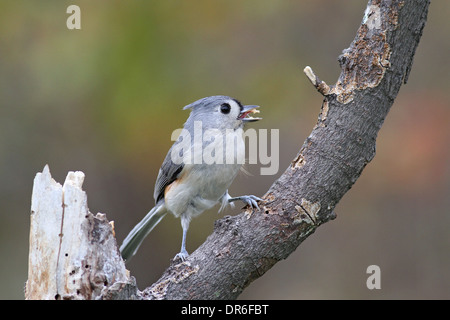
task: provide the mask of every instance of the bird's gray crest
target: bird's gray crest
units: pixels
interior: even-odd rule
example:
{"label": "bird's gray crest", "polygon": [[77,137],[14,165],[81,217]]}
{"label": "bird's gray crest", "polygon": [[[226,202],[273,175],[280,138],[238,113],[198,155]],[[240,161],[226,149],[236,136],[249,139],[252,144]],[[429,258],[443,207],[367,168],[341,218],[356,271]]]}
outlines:
{"label": "bird's gray crest", "polygon": [[232,100],[236,101],[236,100],[228,96],[220,95],[215,95],[217,96],[212,96],[203,98],[196,101],[184,107],[183,110],[192,109],[202,106],[206,107],[211,105],[215,105],[223,101],[223,102],[227,100]]}

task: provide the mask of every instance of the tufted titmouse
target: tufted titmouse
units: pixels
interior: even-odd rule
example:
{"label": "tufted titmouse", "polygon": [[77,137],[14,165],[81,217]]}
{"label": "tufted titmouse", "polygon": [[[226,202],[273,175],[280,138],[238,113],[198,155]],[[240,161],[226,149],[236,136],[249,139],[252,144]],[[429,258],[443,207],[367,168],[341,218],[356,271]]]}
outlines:
{"label": "tufted titmouse", "polygon": [[[188,255],[186,248],[186,235],[191,219],[217,204],[221,204],[220,210],[238,200],[254,208],[259,208],[257,202],[262,200],[254,195],[231,197],[228,193],[228,189],[242,166],[245,152],[243,129],[245,123],[260,120],[247,115],[257,112],[255,105],[244,106],[237,100],[227,96],[211,96],[199,100],[184,107],[183,110],[192,109],[178,140],[172,146],[162,164],[155,184],[154,197],[156,205],[131,231],[122,243],[120,249],[123,259],[128,260],[134,255],[144,239],[168,212],[180,218],[183,231],[181,250],[175,257],[184,260]],[[201,136],[195,130],[199,127],[203,130]]]}

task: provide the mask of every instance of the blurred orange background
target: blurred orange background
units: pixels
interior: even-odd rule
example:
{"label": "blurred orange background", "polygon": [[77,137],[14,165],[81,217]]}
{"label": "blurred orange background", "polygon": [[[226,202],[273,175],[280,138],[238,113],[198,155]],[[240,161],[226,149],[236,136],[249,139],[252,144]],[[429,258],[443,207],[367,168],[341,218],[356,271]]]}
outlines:
{"label": "blurred orange background", "polygon": [[[365,1],[271,1],[267,0],[225,1],[23,1],[3,0],[0,4],[0,252],[0,299],[22,299],[27,273],[29,218],[32,185],[35,174],[48,164],[54,179],[62,184],[69,170],[82,170],[86,175],[83,189],[87,190],[90,211],[106,213],[109,220],[114,220],[119,243],[153,205],[153,186],[161,163],[172,143],[170,137],[173,130],[182,126],[189,113],[181,108],[202,97],[223,94],[240,99],[243,103],[260,105],[262,120],[251,127],[280,130],[280,170],[276,176],[260,176],[258,164],[246,167],[252,175],[237,177],[230,191],[231,195],[248,194],[262,195],[289,164],[316,123],[322,99],[301,71],[307,64],[328,84],[334,84],[340,72],[336,57],[351,43],[361,22],[366,5]],[[379,134],[376,156],[336,208],[337,219],[322,226],[291,255],[249,286],[239,298],[246,299],[450,299],[450,98],[449,29],[450,2],[440,1],[431,3],[427,25],[416,53],[408,84],[403,86]],[[168,215],[147,238],[137,255],[127,266],[142,290],[156,281],[179,249],[181,234],[180,221]],[[221,217],[215,208],[192,221],[188,236],[187,250],[193,252],[212,231],[214,221]],[[76,3],[81,9],[81,30],[68,30],[66,7]],[[381,268],[381,290],[368,290],[366,267],[374,264]],[[237,208],[224,214],[236,214]]]}

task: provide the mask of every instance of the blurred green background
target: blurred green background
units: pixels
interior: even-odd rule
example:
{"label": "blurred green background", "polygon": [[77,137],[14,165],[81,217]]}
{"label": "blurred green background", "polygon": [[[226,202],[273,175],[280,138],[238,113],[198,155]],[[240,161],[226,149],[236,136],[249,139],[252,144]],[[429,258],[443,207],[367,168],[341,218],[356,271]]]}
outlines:
{"label": "blurred green background", "polygon": [[[239,175],[229,192],[233,195],[248,194],[262,195],[289,164],[317,121],[322,99],[301,72],[307,64],[327,83],[334,84],[340,72],[336,57],[352,42],[362,18],[367,1],[275,1],[269,0],[221,1],[37,1],[1,0],[0,8],[0,299],[22,299],[27,273],[29,218],[32,185],[35,174],[48,164],[54,179],[62,184],[69,170],[82,170],[86,175],[84,188],[87,192],[91,212],[105,212],[109,220],[114,220],[117,239],[120,243],[128,232],[153,206],[153,188],[160,164],[172,143],[170,136],[173,130],[181,127],[188,115],[183,106],[205,96],[223,94],[239,98],[243,103],[260,105],[263,119],[253,128],[280,129],[280,172],[275,176],[260,176],[258,165],[247,166],[252,176]],[[450,66],[449,61],[450,1],[437,1],[432,3],[422,39],[417,51],[408,84],[402,87],[377,139],[377,155],[336,208],[338,218],[322,226],[291,255],[249,286],[239,298],[246,299],[450,299],[450,150]],[[169,215],[155,228],[128,267],[142,289],[156,281],[180,247],[181,229],[179,220]],[[215,209],[192,221],[187,246],[189,252],[194,251],[212,231],[214,221],[220,217]],[[368,290],[366,268],[373,263],[381,267],[381,290]],[[68,30],[66,9],[72,3],[81,7],[81,30]],[[234,214],[239,210],[229,210],[224,214]]]}

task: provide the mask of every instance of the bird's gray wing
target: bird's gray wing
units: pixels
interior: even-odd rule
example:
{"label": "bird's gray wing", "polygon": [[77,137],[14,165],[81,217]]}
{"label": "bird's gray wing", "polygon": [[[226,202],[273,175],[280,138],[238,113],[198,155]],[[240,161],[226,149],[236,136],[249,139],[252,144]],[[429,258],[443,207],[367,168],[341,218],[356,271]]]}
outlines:
{"label": "bird's gray wing", "polygon": [[184,163],[178,164],[174,163],[171,158],[171,153],[172,149],[170,149],[161,167],[155,184],[154,195],[155,202],[157,203],[164,198],[164,192],[166,187],[176,180],[179,176],[184,167]]}

